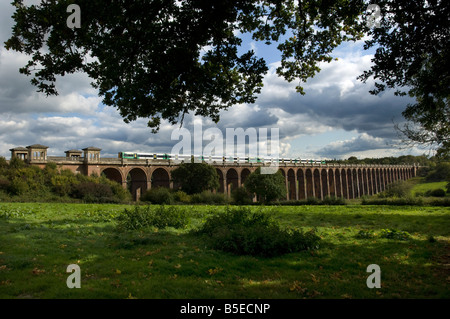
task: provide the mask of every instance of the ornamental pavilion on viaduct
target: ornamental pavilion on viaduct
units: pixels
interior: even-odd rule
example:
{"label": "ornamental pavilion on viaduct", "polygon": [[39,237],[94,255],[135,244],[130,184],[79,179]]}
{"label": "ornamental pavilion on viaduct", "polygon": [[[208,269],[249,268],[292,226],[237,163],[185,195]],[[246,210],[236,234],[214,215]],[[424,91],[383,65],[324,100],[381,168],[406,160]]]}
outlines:
{"label": "ornamental pavilion on viaduct", "polygon": [[[401,180],[406,180],[415,176],[418,168],[416,165],[385,165],[347,164],[330,164],[294,163],[290,161],[282,161],[278,167],[285,179],[287,193],[286,200],[299,200],[313,197],[322,199],[328,196],[342,197],[346,199],[358,198],[364,195],[372,195],[383,191],[388,184]],[[67,150],[64,157],[47,156],[48,146],[35,144],[25,147],[18,147],[11,149],[11,158],[18,157],[30,164],[43,168],[47,163],[53,162],[61,169],[68,169],[76,173],[88,175],[97,174],[99,177],[102,173],[109,179],[116,181],[125,187],[131,182],[131,190],[135,199],[139,199],[140,195],[147,190],[156,187],[178,188],[171,179],[171,172],[180,164],[167,160],[109,158],[100,158],[101,149],[94,147],[88,147],[81,150]],[[268,165],[263,163],[220,162],[207,163],[215,167],[218,174],[220,187],[216,191],[230,195],[232,189],[239,187],[244,184],[247,177],[258,167]]]}

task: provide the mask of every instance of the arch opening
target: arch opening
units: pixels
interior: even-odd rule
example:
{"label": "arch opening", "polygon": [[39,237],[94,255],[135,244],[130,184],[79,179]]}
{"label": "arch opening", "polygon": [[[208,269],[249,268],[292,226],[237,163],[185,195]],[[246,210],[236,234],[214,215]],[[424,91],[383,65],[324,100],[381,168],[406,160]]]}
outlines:
{"label": "arch opening", "polygon": [[154,188],[161,187],[170,188],[170,178],[169,174],[165,169],[161,168],[157,168],[157,169],[153,171],[151,178],[151,187]]}
{"label": "arch opening", "polygon": [[127,187],[130,192],[132,195],[134,200],[139,200],[141,195],[147,190],[147,176],[145,172],[141,169],[139,168],[132,168],[134,169],[130,170],[127,176]]}

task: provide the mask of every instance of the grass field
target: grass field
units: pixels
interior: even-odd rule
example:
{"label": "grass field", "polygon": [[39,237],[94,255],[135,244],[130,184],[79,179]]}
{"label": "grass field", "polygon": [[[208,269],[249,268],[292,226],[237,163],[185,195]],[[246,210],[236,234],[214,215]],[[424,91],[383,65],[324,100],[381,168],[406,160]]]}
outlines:
{"label": "grass field", "polygon": [[[305,229],[316,228],[322,239],[318,250],[299,252],[271,258],[260,258],[248,256],[237,256],[208,248],[208,243],[188,231],[200,226],[207,216],[225,208],[224,206],[177,206],[187,210],[192,223],[185,229],[176,229],[136,231],[118,231],[114,217],[127,206],[101,204],[48,204],[0,203],[0,298],[220,298],[442,298],[450,298],[449,282],[450,244],[450,207],[363,206],[358,205],[336,206],[274,206],[262,208],[273,215],[283,226],[300,227]],[[375,263],[381,267],[381,289],[368,289],[366,267]],[[69,264],[79,264],[81,271],[81,289],[69,289],[65,282],[70,274],[65,271]],[[382,229],[394,229],[408,232],[412,237],[407,240],[386,239],[378,236]],[[357,236],[362,230],[375,235],[364,239]]]}
{"label": "grass field", "polygon": [[417,181],[413,187],[411,193],[412,191],[412,195],[416,195],[416,193],[423,193],[437,189],[441,189],[446,190],[446,186],[448,182],[442,181],[444,182],[429,182],[427,183],[422,180],[424,179],[417,179]]}

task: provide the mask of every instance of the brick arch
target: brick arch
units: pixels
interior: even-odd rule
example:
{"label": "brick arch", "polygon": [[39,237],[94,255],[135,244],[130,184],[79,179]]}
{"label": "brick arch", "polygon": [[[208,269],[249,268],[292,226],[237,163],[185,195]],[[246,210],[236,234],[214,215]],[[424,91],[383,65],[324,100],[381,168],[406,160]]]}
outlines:
{"label": "brick arch", "polygon": [[224,174],[222,170],[218,168],[216,168],[216,171],[219,178],[219,186],[217,190],[220,193],[224,193]]}
{"label": "brick arch", "polygon": [[329,195],[328,177],[328,174],[326,169],[322,169],[321,172],[322,196],[322,198],[324,198]]}
{"label": "brick arch", "polygon": [[367,188],[368,195],[373,195],[373,184],[372,171],[369,167],[367,170],[367,184],[368,190]]}
{"label": "brick arch", "polygon": [[287,191],[288,199],[291,200],[295,200],[296,198],[296,181],[295,174],[296,176],[294,169],[292,169],[292,168],[288,170],[287,175],[287,187],[288,187]]}
{"label": "brick arch", "polygon": [[103,169],[102,169],[100,173],[102,176],[102,174],[107,178],[110,180],[115,181],[120,184],[122,185],[124,181],[123,173],[120,169],[113,167],[107,167]]}
{"label": "brick arch", "polygon": [[241,176],[241,185],[245,184],[245,181],[251,173],[250,169],[246,168],[243,168],[240,174]]}
{"label": "brick arch", "polygon": [[358,189],[358,197],[362,197],[360,196],[364,195],[364,191],[365,187],[364,186],[363,172],[360,167],[357,171]]}
{"label": "brick arch", "polygon": [[362,182],[363,188],[362,195],[368,195],[368,183],[367,172],[366,168],[363,168],[362,171]]}
{"label": "brick arch", "polygon": [[349,168],[346,172],[347,178],[348,194],[348,198],[351,199],[355,198],[354,195],[354,186],[352,174],[352,170]]}
{"label": "brick arch", "polygon": [[151,172],[151,186],[152,188],[159,187],[163,187],[170,188],[170,186],[171,176],[170,171],[165,168],[162,167],[158,167]]}
{"label": "brick arch", "polygon": [[341,189],[342,197],[347,199],[349,198],[348,191],[347,174],[345,169],[342,169],[340,173],[341,181]]}
{"label": "brick arch", "polygon": [[312,170],[312,169],[307,168],[305,173],[306,181],[306,192],[307,198],[310,198],[315,196],[314,189],[314,182]]}
{"label": "brick arch", "polygon": [[142,195],[147,189],[148,183],[148,176],[145,170],[145,169],[139,167],[135,167],[130,169],[126,172],[126,176],[127,187],[133,196],[134,200],[139,200],[141,194]]}
{"label": "brick arch", "polygon": [[335,196],[338,197],[343,197],[342,190],[342,186],[340,170],[338,169],[334,169],[336,170],[332,170],[333,174],[334,174],[335,192]]}
{"label": "brick arch", "polygon": [[319,170],[320,169],[314,169],[313,176],[313,181],[315,197],[319,199],[322,199],[321,180],[321,174]]}
{"label": "brick arch", "polygon": [[384,184],[383,182],[384,188],[385,189],[387,188],[385,187],[389,184],[388,173],[386,168],[383,169]]}
{"label": "brick arch", "polygon": [[298,193],[298,199],[303,200],[301,199],[306,199],[306,182],[305,173],[303,169],[298,169],[297,171],[297,175]]}
{"label": "brick arch", "polygon": [[381,180],[380,169],[378,168],[376,168],[376,178],[377,188],[377,192],[381,192],[382,190],[381,184]]}
{"label": "brick arch", "polygon": [[359,196],[359,188],[358,177],[358,173],[356,169],[357,168],[355,168],[351,170],[352,174],[353,193],[353,198],[358,198]]}
{"label": "brick arch", "polygon": [[229,168],[226,172],[227,189],[227,193],[230,194],[233,189],[237,189],[239,186],[239,176],[237,170],[233,168]]}

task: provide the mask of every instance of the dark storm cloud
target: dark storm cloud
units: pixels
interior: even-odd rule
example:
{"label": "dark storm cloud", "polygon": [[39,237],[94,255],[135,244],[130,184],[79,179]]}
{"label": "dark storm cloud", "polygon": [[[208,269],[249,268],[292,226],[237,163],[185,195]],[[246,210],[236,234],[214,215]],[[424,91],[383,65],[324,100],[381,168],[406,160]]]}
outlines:
{"label": "dark storm cloud", "polygon": [[[334,68],[329,67],[325,68],[314,78],[304,85],[306,94],[302,96],[295,92],[295,84],[287,83],[282,84],[279,80],[272,75],[267,78],[266,86],[272,86],[269,93],[263,92],[263,98],[257,101],[262,108],[268,108],[276,106],[291,115],[301,114],[306,115],[311,121],[310,125],[318,124],[348,131],[356,130],[360,133],[367,133],[375,137],[396,138],[393,121],[398,122],[404,121],[401,114],[411,99],[394,96],[393,92],[386,92],[379,96],[373,96],[368,91],[373,88],[373,83],[362,84],[356,77],[364,70],[364,66],[356,67],[358,62],[343,61]],[[277,89],[272,88],[274,83]],[[361,61],[367,60],[361,57]],[[344,66],[354,66],[348,68]],[[340,73],[339,77],[335,73]]]}

